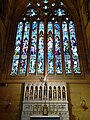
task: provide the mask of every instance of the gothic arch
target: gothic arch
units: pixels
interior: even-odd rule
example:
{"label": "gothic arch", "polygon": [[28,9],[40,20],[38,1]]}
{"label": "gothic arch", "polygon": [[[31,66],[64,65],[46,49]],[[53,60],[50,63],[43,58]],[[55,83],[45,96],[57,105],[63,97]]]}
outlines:
{"label": "gothic arch", "polygon": [[[9,31],[10,33],[9,34],[10,35],[8,40],[8,45],[10,43],[10,44],[14,44],[14,41],[15,39],[14,38],[13,35],[15,35],[15,29],[16,29],[16,26],[18,26],[16,25],[18,21],[18,20],[20,18],[21,15],[25,11],[26,5],[29,3],[29,1],[24,1],[24,2],[22,2],[19,4],[19,6],[16,7],[15,5],[16,9],[15,9],[15,12],[14,11],[13,18],[12,18],[11,27],[10,28],[11,28],[10,31]],[[79,19],[78,19],[78,13],[75,7],[74,6],[71,2],[68,3],[68,2],[64,2],[65,5],[67,5],[67,8],[69,11],[70,12],[74,22],[77,22]],[[10,49],[8,50],[8,54]],[[8,63],[7,63],[7,66],[8,66]],[[10,13],[12,14],[13,12]],[[9,45],[8,47],[10,47]],[[13,47],[13,46],[10,46]],[[12,27],[12,26],[14,26]],[[13,38],[11,39],[11,38]],[[12,15],[11,15],[12,16]],[[10,66],[9,67],[10,67]],[[8,68],[8,67],[7,68]]]}
{"label": "gothic arch", "polygon": [[[79,20],[79,18],[77,10],[75,6],[71,1],[72,0],[66,1],[62,0],[62,1],[65,5],[71,14],[72,18],[73,18],[74,22]],[[17,19],[20,18],[22,12],[24,12],[28,3],[29,3],[29,0],[25,1],[27,0],[23,1],[20,1],[22,2],[18,5],[17,5],[13,16],[13,20],[14,20],[17,18]],[[15,18],[15,19],[14,19],[14,18]]]}

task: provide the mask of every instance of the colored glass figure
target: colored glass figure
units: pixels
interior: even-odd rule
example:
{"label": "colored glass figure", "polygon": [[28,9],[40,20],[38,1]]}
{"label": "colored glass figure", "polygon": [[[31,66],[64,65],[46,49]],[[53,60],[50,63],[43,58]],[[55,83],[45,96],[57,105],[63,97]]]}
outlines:
{"label": "colored glass figure", "polygon": [[66,14],[65,11],[59,8],[60,9],[58,9],[54,11],[54,15],[61,16],[62,16]]}
{"label": "colored glass figure", "polygon": [[21,44],[22,38],[23,24],[24,23],[20,22],[18,24],[16,36],[15,48],[13,58],[12,67],[11,74],[13,75],[17,75],[18,73],[18,67],[20,55]]}
{"label": "colored glass figure", "polygon": [[62,72],[62,62],[61,51],[61,47],[60,34],[60,26],[57,21],[56,23],[55,21],[54,28],[54,32],[55,46],[55,52],[56,66],[56,72],[57,74],[61,74]]}
{"label": "colored glass figure", "polygon": [[35,20],[32,25],[32,30],[31,43],[30,56],[30,64],[29,73],[34,74],[35,74],[36,70],[36,50],[37,36],[37,22]]}
{"label": "colored glass figure", "polygon": [[48,0],[45,0],[42,2],[47,3],[48,3]]}
{"label": "colored glass figure", "polygon": [[78,56],[77,49],[76,37],[75,32],[74,23],[71,21],[70,20],[69,27],[70,37],[71,45],[72,49],[71,47],[72,51],[72,53],[73,65],[74,73],[80,73],[80,65]]}
{"label": "colored glass figure", "polygon": [[[33,17],[37,15],[38,13],[36,9],[34,9],[34,8],[30,2],[27,6],[26,16],[27,15],[31,17]],[[30,7],[31,6],[33,7]]]}
{"label": "colored glass figure", "polygon": [[66,74],[68,74],[72,73],[71,66],[70,53],[69,41],[68,34],[67,24],[64,20],[62,23],[62,25],[63,39],[64,50],[64,54],[65,66]]}
{"label": "colored glass figure", "polygon": [[44,23],[42,22],[40,22],[39,27],[39,37],[38,50],[38,72],[39,74],[43,74],[44,72]]}
{"label": "colored glass figure", "polygon": [[28,48],[29,34],[30,27],[30,23],[28,22],[25,23],[24,32],[23,41],[21,55],[20,68],[20,73],[21,75],[26,73],[27,62]]}
{"label": "colored glass figure", "polygon": [[49,22],[48,25],[47,36],[48,34],[47,38],[47,42],[48,54],[48,74],[53,74],[54,72],[54,61],[53,63],[54,59],[53,48],[53,27],[52,22]]}

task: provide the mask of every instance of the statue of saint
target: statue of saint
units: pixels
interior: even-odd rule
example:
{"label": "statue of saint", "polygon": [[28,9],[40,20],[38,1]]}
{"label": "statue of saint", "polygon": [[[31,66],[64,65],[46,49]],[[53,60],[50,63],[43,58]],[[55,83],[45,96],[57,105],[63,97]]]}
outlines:
{"label": "statue of saint", "polygon": [[27,85],[25,93],[25,100],[28,100],[29,98],[29,87]]}
{"label": "statue of saint", "polygon": [[56,90],[54,87],[53,94],[53,98],[56,99],[57,95]]}
{"label": "statue of saint", "polygon": [[37,99],[38,97],[38,90],[39,89],[35,88],[34,97],[34,99]]}
{"label": "statue of saint", "polygon": [[30,99],[33,99],[33,89],[31,87],[30,92]]}

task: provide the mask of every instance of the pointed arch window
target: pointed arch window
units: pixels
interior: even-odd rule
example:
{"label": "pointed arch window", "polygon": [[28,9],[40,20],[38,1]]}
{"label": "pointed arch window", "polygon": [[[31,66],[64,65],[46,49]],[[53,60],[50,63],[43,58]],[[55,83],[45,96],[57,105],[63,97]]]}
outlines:
{"label": "pointed arch window", "polygon": [[24,22],[19,22],[17,28],[16,38],[15,45],[13,58],[12,67],[11,74],[13,74],[17,75],[19,70],[18,69],[19,62],[20,56],[21,43],[22,39],[23,23]]}
{"label": "pointed arch window", "polygon": [[63,35],[63,41],[64,55],[65,69],[66,74],[69,73],[73,72],[71,70],[71,64],[70,55],[70,51],[69,38],[68,27],[66,21],[63,21],[62,24],[62,29],[63,33],[62,31]]}
{"label": "pointed arch window", "polygon": [[40,22],[39,25],[39,36],[38,49],[38,72],[39,74],[43,74],[44,72],[44,22]]}
{"label": "pointed arch window", "polygon": [[47,41],[48,55],[48,74],[53,74],[54,72],[54,52],[53,51],[54,47],[52,46],[54,46],[53,33],[53,26],[52,22],[48,22],[48,26],[47,35]]}
{"label": "pointed arch window", "polygon": [[[16,39],[15,44],[11,70],[10,74],[13,75],[37,75],[41,74],[45,75],[46,72],[49,75],[53,75],[72,74],[81,74],[80,67],[79,57],[78,53],[76,36],[74,23],[71,18],[69,13],[66,9],[65,5],[61,2],[54,2],[54,3],[47,0],[42,2],[44,3],[43,4],[35,0],[36,4],[34,5],[38,6],[35,8],[32,2],[27,5],[27,9],[26,13],[23,14],[22,21],[18,22],[16,34]],[[55,6],[58,4],[60,4],[58,8],[56,7],[51,11],[50,12],[50,8]],[[47,16],[48,14],[48,19],[44,16]],[[45,5],[45,6],[42,5],[46,4]]]}
{"label": "pointed arch window", "polygon": [[29,73],[33,73],[32,74],[36,72],[36,58],[37,44],[37,27],[38,25],[36,21],[35,20],[32,24],[32,31],[31,35],[32,33],[31,38],[31,43],[30,56],[30,60],[29,69]]}
{"label": "pointed arch window", "polygon": [[54,36],[55,50],[55,54],[56,68],[56,74],[62,74],[62,55],[61,46],[61,42],[60,29],[61,29],[59,23],[56,21],[54,24]]}

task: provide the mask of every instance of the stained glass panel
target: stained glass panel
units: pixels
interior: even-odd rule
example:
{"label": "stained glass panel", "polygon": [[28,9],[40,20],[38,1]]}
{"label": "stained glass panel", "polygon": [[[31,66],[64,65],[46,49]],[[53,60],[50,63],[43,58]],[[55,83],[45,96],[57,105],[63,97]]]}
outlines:
{"label": "stained glass panel", "polygon": [[[25,75],[27,71],[30,74],[38,75],[42,74],[46,74],[54,75],[59,74],[59,75],[64,73],[64,68],[62,68],[62,62],[64,67],[65,65],[65,72],[66,74],[70,74],[74,72],[76,74],[81,73],[80,70],[79,56],[78,55],[76,38],[74,24],[71,20],[70,14],[69,13],[67,9],[66,11],[66,6],[63,4],[61,0],[58,1],[58,5],[59,5],[57,8],[57,1],[53,0],[52,1],[46,0],[35,0],[35,2],[31,1],[26,7],[26,9],[24,13],[21,15],[24,16],[20,18],[21,21],[21,18],[23,22],[19,22],[18,25],[16,35],[15,47],[14,52],[13,58],[11,71],[11,75]],[[63,24],[61,25],[61,27],[59,23]],[[47,67],[45,70],[43,69],[46,67]],[[53,8],[56,8],[54,11]],[[64,54],[62,51],[63,48]],[[43,20],[43,16],[45,16],[44,18]],[[47,17],[48,15],[48,19],[46,19]],[[37,9],[35,7],[36,5]],[[47,25],[46,23],[47,21]],[[45,28],[45,32],[44,30]],[[29,34],[30,32],[30,36]],[[62,36],[61,34],[62,32]],[[44,37],[45,35],[45,39]],[[45,42],[45,46],[44,44]],[[64,58],[64,62],[63,60]],[[28,65],[27,63],[28,61]]]}
{"label": "stained glass panel", "polygon": [[28,49],[29,33],[30,27],[30,23],[28,22],[25,23],[24,31],[23,42],[21,55],[20,68],[20,74],[25,74],[26,72],[27,61]]}
{"label": "stained glass panel", "polygon": [[20,22],[18,24],[16,36],[15,48],[13,58],[12,67],[11,74],[13,75],[17,75],[18,73],[18,67],[20,55],[21,44],[22,38],[23,24],[24,23]]}
{"label": "stained glass panel", "polygon": [[37,37],[37,22],[35,20],[32,24],[32,30],[31,43],[30,56],[30,64],[29,73],[34,74],[35,74],[36,70],[36,51]]}
{"label": "stained glass panel", "polygon": [[53,74],[54,72],[54,60],[53,47],[53,26],[52,22],[49,22],[48,24],[47,37],[48,35],[47,39],[47,43],[48,53],[48,74]]}
{"label": "stained glass panel", "polygon": [[42,22],[40,22],[39,27],[39,37],[38,50],[38,72],[39,74],[43,74],[44,72],[44,23]]}
{"label": "stained glass panel", "polygon": [[73,65],[74,73],[80,73],[80,65],[78,56],[77,49],[76,37],[75,32],[74,23],[71,21],[70,20],[69,27],[70,37],[71,45],[72,49],[71,47],[72,53]]}
{"label": "stained glass panel", "polygon": [[48,3],[48,0],[43,0],[43,1],[45,4]]}
{"label": "stained glass panel", "polygon": [[63,38],[64,52],[64,56],[65,66],[66,74],[68,74],[72,73],[71,69],[71,65],[70,54],[70,49],[69,44],[68,31],[67,24],[64,20],[62,23],[62,28]]}
{"label": "stained glass panel", "polygon": [[54,15],[61,16],[62,16],[66,14],[65,11],[59,8],[60,9],[58,9],[54,11]]}
{"label": "stained glass panel", "polygon": [[27,11],[26,15],[30,16],[31,17],[38,15],[37,14],[37,10],[33,9],[31,9]]}
{"label": "stained glass panel", "polygon": [[60,34],[60,26],[57,21],[56,23],[55,21],[54,28],[54,32],[55,46],[55,52],[56,66],[56,72],[57,74],[61,74],[62,72],[62,62],[61,51],[61,47]]}

